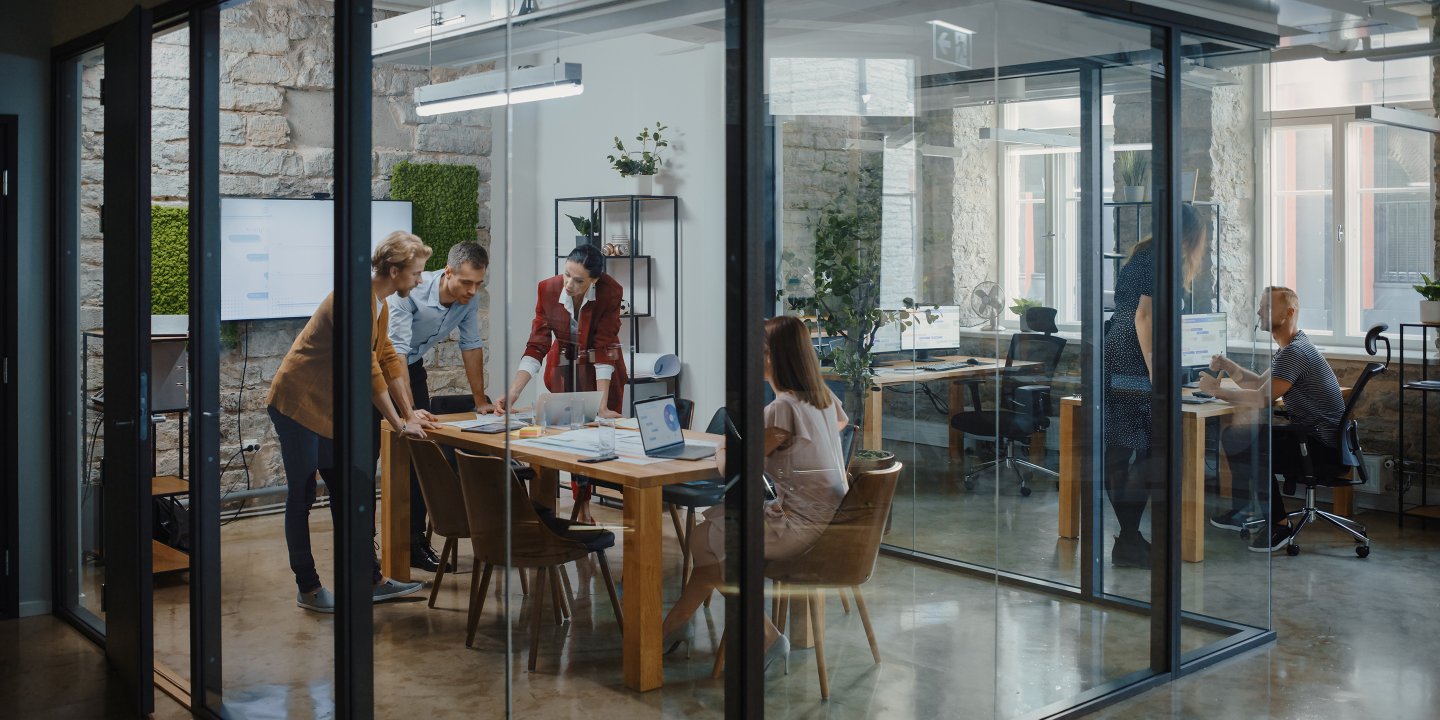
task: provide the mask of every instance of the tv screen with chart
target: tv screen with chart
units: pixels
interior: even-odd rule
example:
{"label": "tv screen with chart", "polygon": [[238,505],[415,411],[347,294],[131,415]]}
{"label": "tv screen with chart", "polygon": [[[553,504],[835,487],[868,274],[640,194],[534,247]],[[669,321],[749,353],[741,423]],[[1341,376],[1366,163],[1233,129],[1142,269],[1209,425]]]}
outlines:
{"label": "tv screen with chart", "polygon": [[1181,319],[1181,365],[1185,367],[1208,366],[1213,355],[1225,355],[1227,350],[1227,325],[1225,313],[1184,314]]}
{"label": "tv screen with chart", "polygon": [[913,324],[901,334],[901,349],[906,351],[957,348],[960,343],[960,335],[962,328],[961,312],[959,306],[939,306],[938,309],[929,309],[930,314],[939,316],[932,322],[928,322],[923,311],[918,314]]}
{"label": "tv screen with chart", "polygon": [[[221,198],[221,321],[309,317],[333,288],[334,201],[330,200],[247,198]],[[371,201],[372,215],[370,245],[372,249],[394,230],[412,231],[412,204],[407,201]]]}

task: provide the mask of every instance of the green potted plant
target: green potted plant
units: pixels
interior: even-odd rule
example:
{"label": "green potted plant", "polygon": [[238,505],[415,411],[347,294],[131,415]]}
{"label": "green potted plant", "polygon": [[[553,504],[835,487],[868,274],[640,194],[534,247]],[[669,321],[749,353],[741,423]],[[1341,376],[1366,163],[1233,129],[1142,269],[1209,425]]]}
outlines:
{"label": "green potted plant", "polygon": [[1412,287],[1424,298],[1420,303],[1420,322],[1428,324],[1440,324],[1440,276],[1433,280],[1425,274],[1421,273],[1423,283]]}
{"label": "green potted plant", "polygon": [[887,469],[894,461],[895,455],[889,451],[874,449],[863,449],[856,452],[851,462],[848,471],[855,476],[861,473]]}
{"label": "green potted plant", "polygon": [[[778,295],[785,297],[791,311],[811,318],[822,335],[838,339],[830,345],[828,358],[834,366],[831,372],[845,387],[841,398],[848,416],[862,424],[863,396],[873,385],[872,350],[879,330],[892,322],[900,324],[902,331],[919,321],[934,322],[939,316],[930,309],[920,307],[912,298],[903,298],[901,309],[882,309],[880,299],[881,252],[881,199],[878,160],[863,164],[852,188],[843,188],[820,209],[819,215],[809,226],[814,235],[814,267],[805,269],[811,280],[808,287],[792,276]],[[782,253],[782,262],[792,267],[799,263],[793,252]]]}
{"label": "green potted plant", "polygon": [[1013,304],[1008,308],[1020,318],[1020,327],[1022,332],[1031,332],[1026,315],[1029,308],[1042,306],[1040,302],[1032,299],[1021,297],[1017,297],[1012,300]]}
{"label": "green potted plant", "polygon": [[1140,202],[1144,199],[1150,168],[1150,158],[1147,151],[1134,150],[1115,153],[1114,175],[1115,187],[1114,201],[1119,202]]}
{"label": "green potted plant", "polygon": [[653,176],[658,172],[661,161],[661,151],[669,146],[669,141],[662,139],[662,131],[669,129],[657,121],[653,130],[647,127],[634,137],[640,144],[639,150],[627,150],[619,136],[614,137],[614,148],[619,153],[607,156],[612,166],[622,177],[641,176]]}
{"label": "green potted plant", "polygon": [[598,207],[589,218],[567,214],[579,235],[576,236],[576,247],[587,244],[598,247],[601,245],[600,236],[601,225]]}

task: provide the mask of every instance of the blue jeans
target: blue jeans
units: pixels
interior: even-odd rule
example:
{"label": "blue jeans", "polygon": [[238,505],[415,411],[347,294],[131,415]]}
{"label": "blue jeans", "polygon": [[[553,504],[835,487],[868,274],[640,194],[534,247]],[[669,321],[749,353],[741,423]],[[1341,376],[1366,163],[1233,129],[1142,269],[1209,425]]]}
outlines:
{"label": "blue jeans", "polygon": [[[345,488],[334,468],[333,441],[310,430],[271,406],[267,409],[278,436],[288,486],[284,525],[290,564],[300,592],[308,593],[322,587],[316,568],[311,546],[308,518],[308,513],[316,498],[316,472],[325,480],[331,499],[330,508],[333,522],[338,526]],[[381,582],[382,576],[372,548],[372,578],[375,583]],[[373,521],[368,535],[374,536]],[[358,534],[366,536],[363,527]]]}

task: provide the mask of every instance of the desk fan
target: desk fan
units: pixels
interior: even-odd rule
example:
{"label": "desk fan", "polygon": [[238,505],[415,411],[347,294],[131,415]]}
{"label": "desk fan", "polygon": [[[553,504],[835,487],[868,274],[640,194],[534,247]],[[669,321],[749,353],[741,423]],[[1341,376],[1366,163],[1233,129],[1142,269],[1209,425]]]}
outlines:
{"label": "desk fan", "polygon": [[1004,308],[1003,293],[999,285],[992,281],[986,281],[977,285],[972,292],[972,311],[974,315],[986,320],[987,324],[981,329],[988,331],[999,330],[997,320]]}

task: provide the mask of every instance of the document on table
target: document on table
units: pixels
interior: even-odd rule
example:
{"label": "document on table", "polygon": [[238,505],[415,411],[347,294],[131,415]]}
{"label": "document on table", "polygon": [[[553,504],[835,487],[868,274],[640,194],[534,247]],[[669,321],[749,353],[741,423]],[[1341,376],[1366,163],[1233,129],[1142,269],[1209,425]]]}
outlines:
{"label": "document on table", "polygon": [[[518,446],[557,450],[588,456],[599,453],[598,438],[599,429],[593,428],[583,428],[555,435],[550,435],[538,438],[521,440],[512,443]],[[615,453],[620,461],[632,464],[643,465],[662,462],[663,459],[650,458],[645,455],[643,446],[637,433],[624,432],[616,433],[615,446]]]}
{"label": "document on table", "polygon": [[[478,414],[472,419],[445,422],[441,424],[463,430],[494,423],[503,423],[507,421],[507,415],[496,413]],[[527,413],[512,413],[508,417],[512,424],[516,422],[527,424],[533,423],[533,414]]]}

